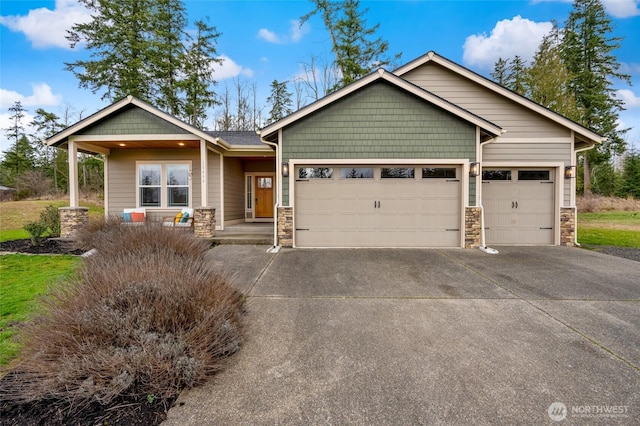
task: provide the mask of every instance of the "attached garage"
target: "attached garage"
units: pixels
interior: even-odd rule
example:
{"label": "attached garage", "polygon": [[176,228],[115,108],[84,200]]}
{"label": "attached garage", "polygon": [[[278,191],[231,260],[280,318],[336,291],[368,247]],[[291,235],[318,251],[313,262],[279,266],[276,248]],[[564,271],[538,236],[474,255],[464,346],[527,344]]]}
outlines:
{"label": "attached garage", "polygon": [[347,165],[314,165],[295,168],[295,246],[300,247],[461,247],[462,209],[461,165],[399,165],[387,166]]}
{"label": "attached garage", "polygon": [[523,245],[553,245],[555,238],[555,182],[553,169],[537,168],[506,168],[484,169],[482,177],[486,240],[488,244]]}

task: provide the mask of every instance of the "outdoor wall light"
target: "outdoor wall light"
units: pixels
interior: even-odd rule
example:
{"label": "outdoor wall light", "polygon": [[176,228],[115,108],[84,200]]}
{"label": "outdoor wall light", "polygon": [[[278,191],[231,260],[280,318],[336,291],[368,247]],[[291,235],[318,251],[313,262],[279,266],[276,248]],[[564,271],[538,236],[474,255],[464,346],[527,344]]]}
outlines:
{"label": "outdoor wall light", "polygon": [[289,177],[289,163],[287,162],[283,162],[282,165],[282,177]]}
{"label": "outdoor wall light", "polygon": [[576,166],[566,166],[564,170],[564,175],[565,179],[569,179],[577,177],[576,176]]}
{"label": "outdoor wall light", "polygon": [[480,172],[480,163],[478,162],[472,162],[471,164],[470,162],[469,175],[471,177],[475,177],[479,176]]}

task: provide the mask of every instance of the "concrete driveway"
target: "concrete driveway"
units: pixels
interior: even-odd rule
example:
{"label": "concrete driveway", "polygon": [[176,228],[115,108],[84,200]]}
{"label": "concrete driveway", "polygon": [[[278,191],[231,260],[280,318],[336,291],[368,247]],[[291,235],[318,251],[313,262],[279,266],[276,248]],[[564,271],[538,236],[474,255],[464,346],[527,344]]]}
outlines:
{"label": "concrete driveway", "polygon": [[265,254],[265,247],[220,246],[211,251],[212,261],[233,273],[232,282],[248,294],[248,331],[243,349],[230,359],[228,368],[204,385],[185,392],[169,413],[166,425],[239,424],[359,424],[363,425],[434,424],[637,424],[640,408],[640,263],[574,248],[556,247],[500,247],[500,255],[489,255],[476,250],[283,250],[278,255]]}

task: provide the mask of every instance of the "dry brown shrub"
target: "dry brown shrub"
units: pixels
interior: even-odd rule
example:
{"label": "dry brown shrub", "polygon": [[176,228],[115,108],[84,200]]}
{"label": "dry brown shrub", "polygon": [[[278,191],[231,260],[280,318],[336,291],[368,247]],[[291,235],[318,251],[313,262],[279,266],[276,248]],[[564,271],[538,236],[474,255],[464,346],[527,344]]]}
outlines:
{"label": "dry brown shrub", "polygon": [[84,260],[84,267],[73,281],[57,288],[46,302],[46,313],[28,326],[23,332],[24,348],[13,379],[0,392],[0,397],[23,403],[35,400],[48,400],[78,409],[94,401],[106,404],[121,396],[173,398],[181,389],[193,386],[221,368],[226,357],[239,349],[242,331],[243,295],[228,285],[224,277],[209,267],[206,256],[210,244],[187,233],[146,226],[123,226],[110,221],[85,239],[98,253]]}
{"label": "dry brown shrub", "polygon": [[640,211],[640,200],[637,200],[630,197],[628,198],[607,197],[597,196],[591,196],[587,197],[576,197],[576,204],[579,212],[590,212],[613,211]]}

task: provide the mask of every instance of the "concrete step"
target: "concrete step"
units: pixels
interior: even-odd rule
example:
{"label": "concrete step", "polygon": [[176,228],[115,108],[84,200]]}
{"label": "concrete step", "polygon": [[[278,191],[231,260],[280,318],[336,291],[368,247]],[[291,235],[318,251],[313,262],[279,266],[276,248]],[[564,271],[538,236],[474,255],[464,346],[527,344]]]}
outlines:
{"label": "concrete step", "polygon": [[212,242],[219,245],[223,244],[244,245],[273,245],[273,238],[272,234],[244,234],[240,233],[224,234],[221,232],[217,232],[215,237],[212,238]]}

